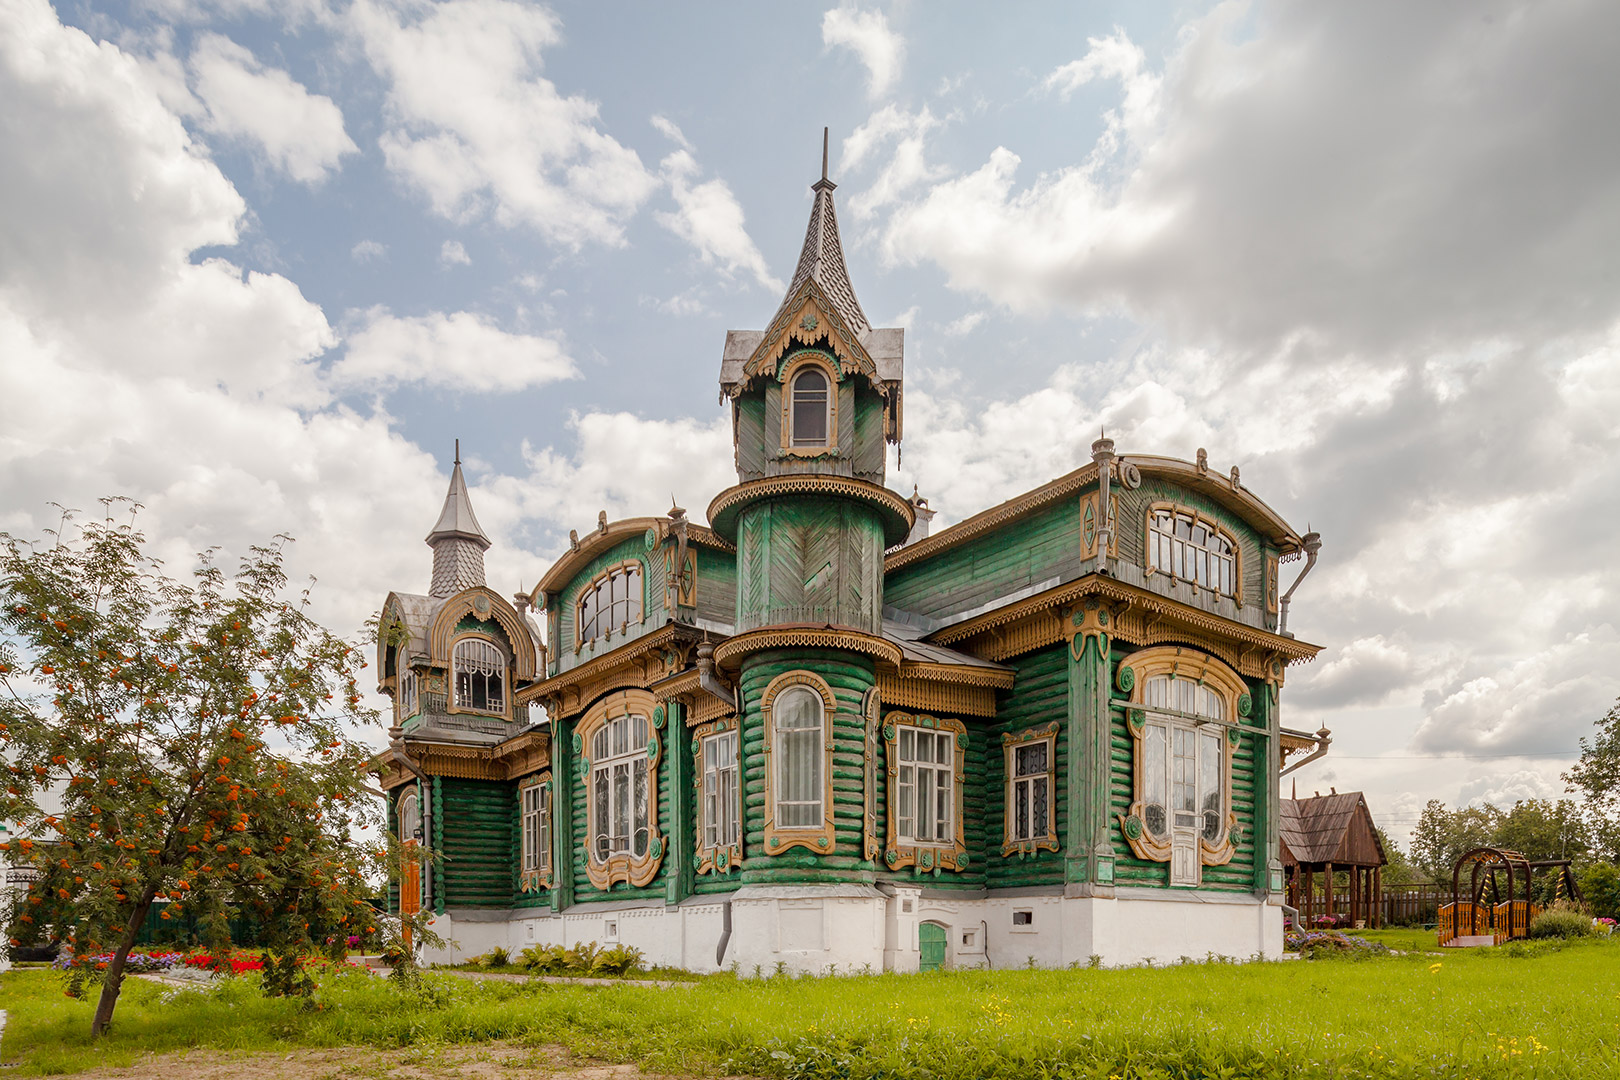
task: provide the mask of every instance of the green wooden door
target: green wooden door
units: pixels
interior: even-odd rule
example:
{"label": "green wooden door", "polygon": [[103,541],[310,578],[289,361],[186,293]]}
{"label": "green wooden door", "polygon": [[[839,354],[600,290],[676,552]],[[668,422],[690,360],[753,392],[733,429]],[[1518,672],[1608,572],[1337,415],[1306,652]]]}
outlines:
{"label": "green wooden door", "polygon": [[919,925],[919,943],[920,959],[919,970],[924,972],[941,970],[945,964],[947,946],[946,929],[938,924],[925,922]]}

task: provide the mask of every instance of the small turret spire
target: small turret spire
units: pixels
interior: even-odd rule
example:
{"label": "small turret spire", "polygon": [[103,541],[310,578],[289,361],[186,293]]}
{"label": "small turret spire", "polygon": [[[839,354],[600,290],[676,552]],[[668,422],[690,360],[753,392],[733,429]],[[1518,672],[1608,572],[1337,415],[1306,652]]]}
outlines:
{"label": "small turret spire", "polygon": [[821,175],[821,180],[824,182],[828,180],[828,166],[829,156],[828,152],[829,144],[829,128],[824,126],[823,141],[823,149]]}
{"label": "small turret spire", "polygon": [[450,596],[467,588],[485,585],[484,552],[492,545],[474,515],[462,470],[457,439],[451,479],[441,514],[425,542],[433,549],[433,572],[430,596]]}

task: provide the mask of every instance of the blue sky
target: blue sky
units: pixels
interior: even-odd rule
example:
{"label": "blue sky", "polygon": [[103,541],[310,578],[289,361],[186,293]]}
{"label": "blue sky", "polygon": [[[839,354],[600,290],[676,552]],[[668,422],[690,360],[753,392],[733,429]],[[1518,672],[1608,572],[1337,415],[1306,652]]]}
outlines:
{"label": "blue sky", "polygon": [[1101,425],[1129,452],[1192,457],[1200,446],[1295,523],[1324,533],[1323,561],[1294,604],[1293,627],[1327,651],[1289,676],[1287,724],[1335,730],[1335,755],[1300,783],[1363,789],[1398,834],[1430,796],[1453,803],[1558,794],[1577,739],[1620,693],[1619,573],[1609,552],[1620,520],[1620,303],[1612,254],[1620,240],[1620,146],[1607,134],[1620,76],[1601,46],[1616,39],[1617,9],[1600,3],[1291,4],[536,4],[502,0],[137,0],[128,4],[0,0],[0,401],[0,529],[28,536],[55,522],[52,500],[83,508],[110,492],[138,498],[145,528],[176,566],[205,544],[234,550],[286,531],[327,621],[354,629],[391,589],[425,585],[431,525],[459,436],[499,588],[534,582],[574,527],[680,503],[699,511],[734,475],[715,379],[725,330],[763,326],[794,266],[827,126],[849,266],[873,323],[907,327],[907,438],[889,483],[923,490],[948,524],[1075,467]]}

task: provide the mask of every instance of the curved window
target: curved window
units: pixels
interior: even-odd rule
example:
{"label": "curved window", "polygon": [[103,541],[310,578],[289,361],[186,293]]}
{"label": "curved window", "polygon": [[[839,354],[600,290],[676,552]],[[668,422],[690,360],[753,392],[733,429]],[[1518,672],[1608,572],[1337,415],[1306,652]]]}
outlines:
{"label": "curved window", "polygon": [[398,836],[401,842],[421,840],[422,825],[418,795],[413,788],[400,798],[397,806]]}
{"label": "curved window", "polygon": [[639,623],[642,618],[642,580],[640,562],[633,562],[611,570],[585,589],[578,604],[578,640],[582,644],[617,630],[623,631],[632,623]]}
{"label": "curved window", "polygon": [[486,640],[467,637],[455,645],[452,661],[456,708],[504,714],[506,667],[506,656],[497,646]]}
{"label": "curved window", "polygon": [[1155,507],[1149,518],[1148,553],[1150,569],[1229,595],[1235,595],[1237,580],[1235,547],[1230,538],[1216,526],[1189,511]]}
{"label": "curved window", "polygon": [[648,719],[644,716],[632,714],[608,719],[594,734],[591,741],[591,852],[599,863],[614,855],[627,854],[639,858],[647,854],[650,834],[649,805]]}
{"label": "curved window", "polygon": [[791,446],[796,447],[823,447],[828,445],[830,425],[830,403],[829,382],[825,374],[818,368],[809,368],[802,371],[793,379],[791,391]]}
{"label": "curved window", "polygon": [[1225,822],[1224,766],[1222,728],[1201,720],[1225,721],[1225,699],[1214,690],[1192,680],[1156,674],[1146,681],[1142,699],[1149,713],[1144,731],[1143,823],[1152,838],[1172,843],[1173,877],[1178,854],[1187,850],[1196,877],[1195,845],[1200,836],[1208,844],[1218,844]]}
{"label": "curved window", "polygon": [[406,670],[398,675],[396,692],[397,716],[402,720],[415,714],[417,707],[417,677],[414,671]]}
{"label": "curved window", "polygon": [[775,765],[775,825],[783,829],[821,828],[824,821],[823,741],[824,705],[822,697],[808,686],[794,686],[783,691],[775,700],[772,710]]}

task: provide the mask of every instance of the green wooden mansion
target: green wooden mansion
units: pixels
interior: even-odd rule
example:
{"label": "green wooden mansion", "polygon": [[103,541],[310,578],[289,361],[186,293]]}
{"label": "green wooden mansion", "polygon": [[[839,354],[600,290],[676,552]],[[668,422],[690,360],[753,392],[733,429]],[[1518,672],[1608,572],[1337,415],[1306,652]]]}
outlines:
{"label": "green wooden mansion", "polygon": [[945,966],[1045,966],[1281,953],[1284,886],[1278,843],[1279,772],[1287,756],[1326,749],[1280,723],[1285,670],[1319,651],[1288,634],[1283,565],[1317,550],[1230,473],[1173,458],[1118,454],[1104,437],[1074,471],[933,534],[925,501],[884,487],[887,447],[903,435],[903,331],[869,326],[844,267],[830,181],[821,179],[789,292],[764,330],[727,333],[718,382],[732,409],[737,484],[714,497],[702,526],[678,508],[577,532],[531,593],[509,600],[484,584],[485,537],[473,513],[458,463],[436,528],[430,591],[386,597],[378,665],[396,713],[389,747],[377,760],[393,829],[437,853],[420,889],[455,957],[534,943],[619,942],[639,947],[651,962],[701,970],[913,970]]}

